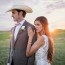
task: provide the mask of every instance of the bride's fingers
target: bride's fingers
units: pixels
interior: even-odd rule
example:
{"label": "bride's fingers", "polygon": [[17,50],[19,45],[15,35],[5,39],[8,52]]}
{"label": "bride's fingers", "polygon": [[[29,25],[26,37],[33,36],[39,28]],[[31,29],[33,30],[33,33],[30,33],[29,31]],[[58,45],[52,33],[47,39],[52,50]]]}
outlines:
{"label": "bride's fingers", "polygon": [[31,27],[32,26],[28,26],[28,29],[27,27],[29,35],[31,33],[35,34],[35,30],[33,31]]}
{"label": "bride's fingers", "polygon": [[32,29],[29,25],[27,29],[29,30]]}
{"label": "bride's fingers", "polygon": [[30,29],[30,26],[28,26],[27,29],[28,33]]}
{"label": "bride's fingers", "polygon": [[33,31],[31,27],[29,26],[28,25],[28,30],[29,32]]}

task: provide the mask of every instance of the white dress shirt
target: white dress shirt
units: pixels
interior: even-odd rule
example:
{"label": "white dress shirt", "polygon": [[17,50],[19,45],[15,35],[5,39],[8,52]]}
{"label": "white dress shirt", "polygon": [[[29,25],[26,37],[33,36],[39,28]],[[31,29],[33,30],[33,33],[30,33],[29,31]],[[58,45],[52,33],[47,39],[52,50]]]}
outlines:
{"label": "white dress shirt", "polygon": [[25,20],[20,21],[22,22],[17,23],[17,25],[15,29],[14,36],[14,40],[16,40],[17,36],[18,33],[20,28],[23,24],[25,21]]}

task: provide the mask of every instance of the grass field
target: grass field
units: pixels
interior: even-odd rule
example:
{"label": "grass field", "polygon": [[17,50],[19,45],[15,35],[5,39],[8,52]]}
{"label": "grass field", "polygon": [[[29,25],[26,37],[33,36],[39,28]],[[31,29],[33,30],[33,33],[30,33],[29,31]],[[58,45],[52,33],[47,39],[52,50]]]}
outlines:
{"label": "grass field", "polygon": [[0,30],[0,65],[6,65],[8,56],[8,51],[9,45],[9,41],[10,35],[9,37],[9,32],[1,32]]}
{"label": "grass field", "polygon": [[[52,65],[65,65],[65,30],[57,30],[52,34],[53,40],[54,38],[55,48],[55,54],[54,58],[53,63]],[[8,39],[10,39],[9,32],[4,31],[6,32],[1,32],[0,30],[0,65],[6,65],[8,56],[9,44],[10,40]]]}

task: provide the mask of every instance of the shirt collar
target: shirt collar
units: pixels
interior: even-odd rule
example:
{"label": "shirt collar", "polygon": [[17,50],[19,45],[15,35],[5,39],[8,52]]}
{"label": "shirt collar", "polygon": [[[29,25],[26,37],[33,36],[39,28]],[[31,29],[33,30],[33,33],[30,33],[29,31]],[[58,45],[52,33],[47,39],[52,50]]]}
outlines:
{"label": "shirt collar", "polygon": [[26,20],[23,20],[20,22],[21,26],[22,26],[25,21]]}

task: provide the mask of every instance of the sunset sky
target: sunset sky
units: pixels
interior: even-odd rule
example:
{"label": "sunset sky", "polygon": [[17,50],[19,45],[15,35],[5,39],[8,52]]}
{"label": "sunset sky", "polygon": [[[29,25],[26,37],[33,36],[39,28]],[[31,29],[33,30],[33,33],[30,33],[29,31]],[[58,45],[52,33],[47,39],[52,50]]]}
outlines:
{"label": "sunset sky", "polygon": [[0,0],[0,30],[7,30],[12,29],[10,28],[14,26],[14,22],[12,16],[11,18],[11,13],[9,12],[5,12],[13,5],[18,5],[25,4],[29,6],[33,9],[33,13],[30,13],[26,15],[25,19],[31,23],[33,24],[36,17],[40,16],[44,16],[47,17],[49,24],[50,31],[51,30],[53,30],[57,28],[61,29],[65,29],[65,0]]}

